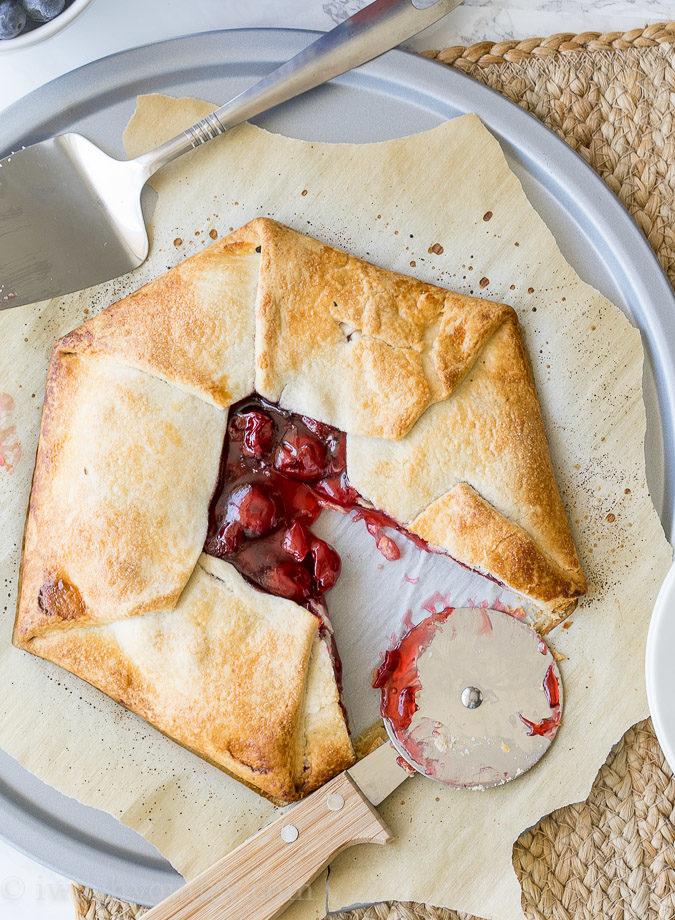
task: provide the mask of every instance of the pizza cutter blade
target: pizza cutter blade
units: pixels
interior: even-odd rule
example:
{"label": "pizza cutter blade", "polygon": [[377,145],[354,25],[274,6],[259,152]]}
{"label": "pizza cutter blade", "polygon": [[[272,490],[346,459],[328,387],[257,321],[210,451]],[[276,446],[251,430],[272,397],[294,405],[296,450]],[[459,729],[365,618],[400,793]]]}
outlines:
{"label": "pizza cutter blade", "polygon": [[456,787],[485,788],[516,778],[536,762],[548,748],[559,726],[562,701],[558,669],[547,646],[532,629],[508,614],[481,608],[446,609],[410,629],[386,656],[375,683],[382,691],[382,714],[394,747],[387,742],[294,806],[146,914],[147,920],[234,920],[274,920],[292,900],[296,899],[329,863],[333,856],[355,843],[388,843],[392,835],[374,806],[383,801],[415,771]]}
{"label": "pizza cutter blade", "polygon": [[480,789],[503,784],[521,775],[536,763],[549,748],[558,730],[562,712],[562,686],[557,664],[546,644],[533,629],[513,616],[497,610],[475,607],[446,610],[432,615],[410,629],[387,655],[375,681],[382,693],[382,714],[391,742],[407,763],[423,774],[453,787]]}

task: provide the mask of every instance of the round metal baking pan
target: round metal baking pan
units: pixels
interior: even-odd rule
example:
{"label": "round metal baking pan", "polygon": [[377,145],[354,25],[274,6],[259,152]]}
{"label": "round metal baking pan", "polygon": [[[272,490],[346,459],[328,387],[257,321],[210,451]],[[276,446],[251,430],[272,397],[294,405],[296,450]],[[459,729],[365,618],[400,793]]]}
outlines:
{"label": "round metal baking pan", "polygon": [[[622,308],[642,331],[646,353],[644,382],[648,416],[647,453],[649,487],[668,535],[673,521],[675,365],[671,343],[675,341],[675,308],[671,288],[647,242],[623,207],[591,169],[565,144],[519,107],[460,73],[409,52],[395,51],[255,120],[267,129],[310,140],[365,142],[381,140],[429,129],[449,117],[475,111],[497,138],[529,198],[553,232],[564,254],[581,276]],[[220,104],[302,49],[316,33],[284,30],[239,30],[199,34],[122,52],[82,67],[37,90],[3,113],[2,155],[52,135],[73,130],[83,133],[114,155],[123,156],[121,136],[139,93],[153,92],[197,96]],[[132,901],[152,905],[178,887],[182,879],[144,839],[109,816],[73,801],[38,780],[0,751],[0,835],[25,853],[72,879]]]}

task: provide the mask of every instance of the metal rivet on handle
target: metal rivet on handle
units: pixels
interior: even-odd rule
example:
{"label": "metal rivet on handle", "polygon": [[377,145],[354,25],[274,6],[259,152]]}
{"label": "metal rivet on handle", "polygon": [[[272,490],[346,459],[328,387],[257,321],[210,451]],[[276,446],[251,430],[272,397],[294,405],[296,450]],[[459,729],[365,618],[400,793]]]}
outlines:
{"label": "metal rivet on handle", "polygon": [[342,809],[344,805],[344,798],[339,794],[333,793],[328,796],[327,801],[327,806],[329,810],[334,812],[338,811]]}
{"label": "metal rivet on handle", "polygon": [[299,832],[297,827],[293,825],[285,825],[281,830],[281,837],[284,842],[291,843],[297,840],[299,835]]}

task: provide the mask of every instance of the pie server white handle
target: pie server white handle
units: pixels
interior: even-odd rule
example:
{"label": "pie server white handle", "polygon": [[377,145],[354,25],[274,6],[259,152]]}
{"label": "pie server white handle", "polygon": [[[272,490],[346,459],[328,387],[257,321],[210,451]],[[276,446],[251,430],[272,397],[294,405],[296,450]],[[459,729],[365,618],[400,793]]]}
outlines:
{"label": "pie server white handle", "polygon": [[380,816],[347,773],[342,773],[228,854],[146,914],[143,920],[272,920],[313,881],[337,853],[356,843],[369,842],[384,844],[393,838]]}

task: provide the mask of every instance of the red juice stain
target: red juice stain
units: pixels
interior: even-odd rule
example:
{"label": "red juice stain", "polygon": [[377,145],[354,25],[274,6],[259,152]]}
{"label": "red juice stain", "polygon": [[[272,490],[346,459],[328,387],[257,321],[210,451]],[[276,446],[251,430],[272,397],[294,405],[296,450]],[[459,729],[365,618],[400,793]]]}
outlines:
{"label": "red juice stain", "polygon": [[421,608],[432,614],[436,614],[436,609],[439,605],[443,605],[443,607],[447,607],[450,595],[443,595],[438,591],[434,591],[426,600],[421,603]]}
{"label": "red juice stain", "polygon": [[417,771],[400,755],[396,759],[396,763],[405,771],[410,775],[414,775]]}
{"label": "red juice stain", "polygon": [[481,624],[478,630],[479,635],[486,635],[492,634],[493,630],[492,622],[488,613],[481,605],[480,609],[481,615]]}
{"label": "red juice stain", "polygon": [[425,540],[408,531],[387,514],[379,510],[362,507],[359,507],[351,520],[355,522],[363,521],[369,534],[374,537],[378,549],[387,560],[396,560],[400,558],[400,549],[394,541],[383,533],[384,528],[389,528],[399,533],[413,543],[417,548],[427,552],[431,550]]}
{"label": "red juice stain", "polygon": [[389,720],[396,734],[408,728],[414,714],[418,707],[415,697],[421,686],[418,669],[418,658],[428,647],[438,627],[444,624],[455,608],[448,607],[437,613],[433,613],[419,624],[410,628],[400,639],[397,644],[386,652],[384,660],[374,676],[373,687],[381,690],[381,716]]}
{"label": "red juice stain", "polygon": [[0,393],[0,467],[4,468],[8,473],[12,473],[16,467],[21,457],[21,446],[15,425],[11,424],[11,415],[15,407],[14,399],[8,393]]}
{"label": "red juice stain", "polygon": [[518,716],[528,729],[527,736],[542,736],[552,740],[555,735],[560,722],[560,713],[556,712],[552,717],[547,717],[536,723],[533,722],[521,715]]}
{"label": "red juice stain", "polygon": [[547,699],[551,708],[557,707],[560,703],[559,684],[555,673],[553,664],[550,664],[545,676],[543,684]]}
{"label": "red juice stain", "polygon": [[555,673],[553,663],[551,663],[544,678],[543,687],[550,707],[552,711],[552,716],[546,717],[538,722],[533,722],[519,713],[519,717],[526,727],[528,736],[542,736],[552,740],[555,735],[561,719],[559,683]]}

